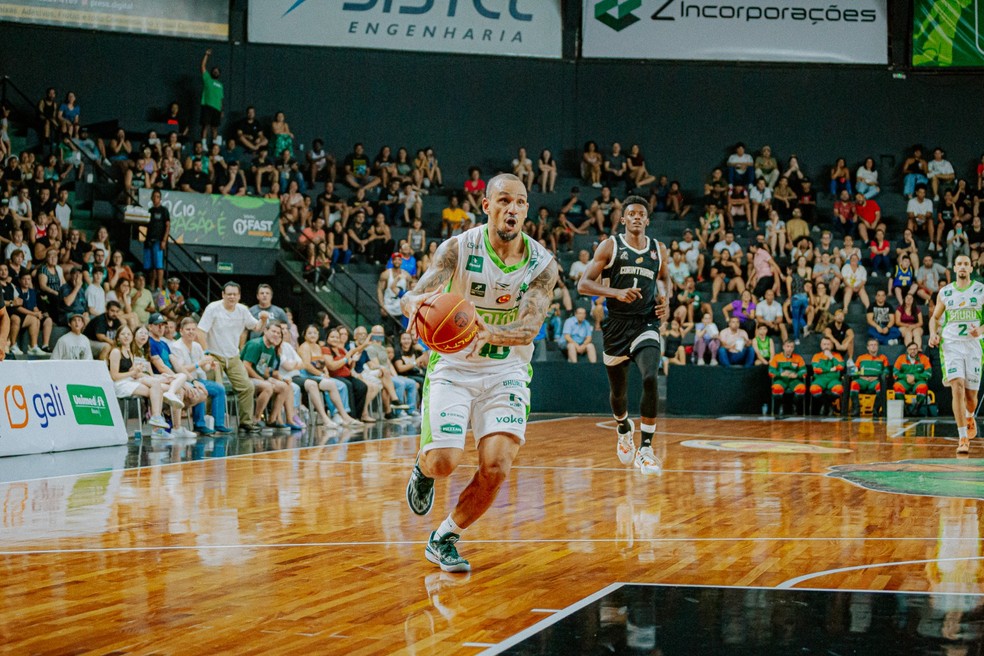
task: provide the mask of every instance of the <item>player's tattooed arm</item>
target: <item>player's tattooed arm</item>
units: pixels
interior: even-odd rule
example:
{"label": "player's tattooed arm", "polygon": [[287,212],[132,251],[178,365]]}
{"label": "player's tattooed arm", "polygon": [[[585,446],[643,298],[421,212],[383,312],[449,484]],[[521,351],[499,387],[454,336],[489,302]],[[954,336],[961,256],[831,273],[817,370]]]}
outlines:
{"label": "player's tattooed arm", "polygon": [[443,242],[436,251],[431,265],[410,292],[409,290],[401,299],[401,309],[404,315],[408,317],[412,327],[414,316],[421,303],[435,292],[443,291],[452,277],[458,263],[458,237],[451,237]]}
{"label": "player's tattooed arm", "polygon": [[514,322],[501,326],[490,326],[479,320],[481,328],[477,340],[495,345],[509,346],[530,344],[540,331],[553,298],[553,292],[558,276],[558,266],[554,259],[530,284],[529,288],[521,302],[517,318]]}

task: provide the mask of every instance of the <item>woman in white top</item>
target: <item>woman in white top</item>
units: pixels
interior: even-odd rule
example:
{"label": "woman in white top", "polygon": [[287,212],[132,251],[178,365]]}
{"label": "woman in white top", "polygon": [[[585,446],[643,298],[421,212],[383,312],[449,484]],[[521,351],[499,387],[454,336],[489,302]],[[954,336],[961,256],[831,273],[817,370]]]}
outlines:
{"label": "woman in white top", "polygon": [[769,219],[765,225],[765,236],[771,253],[774,257],[778,257],[785,252],[787,245],[787,237],[786,233],[785,222],[781,220],[776,210],[769,210]]}
{"label": "woman in white top", "polygon": [[702,321],[696,325],[694,344],[694,356],[699,367],[705,365],[705,352],[709,351],[711,366],[717,366],[717,352],[720,347],[719,330],[715,323],[714,325],[711,312],[703,313]]}
{"label": "woman in white top", "polygon": [[856,185],[857,191],[863,194],[866,198],[870,199],[876,196],[880,191],[878,181],[878,173],[875,167],[875,162],[873,158],[867,157],[863,164],[856,172]]}
{"label": "woman in white top", "polygon": [[131,349],[133,342],[133,332],[125,324],[116,332],[116,345],[109,354],[108,361],[111,378],[113,379],[116,396],[122,398],[133,396],[149,398],[151,406],[151,417],[149,421],[151,425],[165,430],[168,425],[162,414],[163,394],[162,381],[157,377],[148,375],[148,366],[138,359]]}

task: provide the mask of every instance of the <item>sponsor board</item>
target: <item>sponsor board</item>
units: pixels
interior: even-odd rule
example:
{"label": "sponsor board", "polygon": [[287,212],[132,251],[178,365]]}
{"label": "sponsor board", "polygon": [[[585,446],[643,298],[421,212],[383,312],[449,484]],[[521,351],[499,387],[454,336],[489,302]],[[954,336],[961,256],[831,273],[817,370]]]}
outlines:
{"label": "sponsor board", "polygon": [[0,21],[40,24],[98,30],[224,40],[228,39],[229,25],[229,2],[224,0],[87,0],[6,0],[0,3]]}
{"label": "sponsor board", "polygon": [[[177,242],[186,244],[274,249],[279,248],[279,217],[280,205],[278,200],[244,196],[226,196],[163,190],[161,204],[168,208],[171,223],[170,234]],[[144,207],[151,207],[150,190],[142,189],[138,192],[140,204]]]}
{"label": "sponsor board", "polygon": [[[0,456],[18,455],[126,444],[127,434],[106,364],[98,361],[5,361],[2,368],[3,374],[0,384]],[[67,383],[68,381],[83,381],[87,384]]]}
{"label": "sponsor board", "polygon": [[817,62],[853,64],[886,64],[888,51],[887,0],[858,0],[847,5],[815,0],[584,0],[582,56],[608,58],[691,60]]}

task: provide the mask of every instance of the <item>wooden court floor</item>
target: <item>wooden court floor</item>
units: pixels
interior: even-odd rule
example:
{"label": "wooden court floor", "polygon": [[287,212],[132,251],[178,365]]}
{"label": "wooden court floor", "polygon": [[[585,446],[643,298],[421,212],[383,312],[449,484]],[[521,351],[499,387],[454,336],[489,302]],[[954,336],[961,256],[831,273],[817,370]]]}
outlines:
{"label": "wooden court floor", "polygon": [[424,541],[474,472],[474,448],[450,481],[439,482],[434,513],[419,519],[405,507],[404,488],[417,446],[414,435],[0,484],[3,502],[0,541],[0,652],[22,654],[479,654],[615,582],[984,593],[984,562],[981,543],[984,485],[984,440],[975,440],[970,459],[956,460],[952,424],[736,419],[659,419],[657,440],[666,466],[661,476],[646,476],[620,465],[614,454],[614,432],[604,417],[575,417],[530,423],[527,442],[494,508],[464,535],[459,549],[474,566],[470,575],[447,575],[423,559]]}

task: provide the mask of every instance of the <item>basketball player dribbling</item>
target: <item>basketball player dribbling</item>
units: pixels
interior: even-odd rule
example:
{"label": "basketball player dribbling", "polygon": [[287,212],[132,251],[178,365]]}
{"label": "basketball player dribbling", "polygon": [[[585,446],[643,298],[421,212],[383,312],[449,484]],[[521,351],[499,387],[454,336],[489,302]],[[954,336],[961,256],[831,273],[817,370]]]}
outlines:
{"label": "basketball player dribbling", "polygon": [[[658,319],[665,318],[668,310],[666,294],[658,288],[661,281],[667,294],[672,288],[666,263],[666,248],[659,242],[646,236],[646,229],[649,224],[649,206],[646,200],[638,196],[629,196],[623,203],[621,222],[625,227],[625,234],[611,236],[600,245],[578,284],[578,292],[583,295],[607,297],[608,317],[602,327],[604,346],[603,358],[610,383],[610,401],[613,415],[617,423],[617,454],[623,465],[633,464],[644,474],[658,473],[663,465],[652,449],[658,400],[657,377],[661,354]],[[643,385],[640,407],[641,421],[641,446],[636,450],[634,439],[634,422],[628,418],[627,399],[627,377],[629,360],[634,361],[641,372]]]}
{"label": "basketball player dribbling", "polygon": [[550,305],[558,266],[548,251],[521,231],[529,209],[525,184],[512,174],[501,174],[488,182],[482,208],[489,221],[442,243],[425,275],[402,299],[402,308],[411,326],[422,301],[444,291],[457,293],[475,304],[480,333],[465,350],[452,354],[431,353],[422,395],[422,420],[419,453],[406,489],[407,503],[415,514],[427,515],[433,506],[435,479],[449,477],[461,461],[470,420],[478,453],[478,469],[452,511],[429,537],[424,556],[447,572],[470,571],[470,563],[459,555],[455,544],[463,532],[490,508],[524,440],[530,401],[529,388],[534,337],[538,334]]}
{"label": "basketball player dribbling", "polygon": [[934,311],[929,321],[929,347],[940,346],[940,362],[944,384],[951,388],[954,417],[958,428],[958,440],[957,455],[969,454],[970,441],[977,433],[975,414],[977,407],[982,365],[982,314],[984,310],[984,284],[970,279],[972,264],[968,255],[958,255],[954,262],[955,281],[939,290]]}

